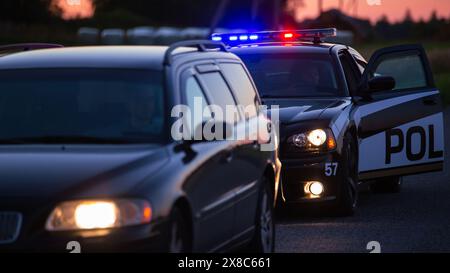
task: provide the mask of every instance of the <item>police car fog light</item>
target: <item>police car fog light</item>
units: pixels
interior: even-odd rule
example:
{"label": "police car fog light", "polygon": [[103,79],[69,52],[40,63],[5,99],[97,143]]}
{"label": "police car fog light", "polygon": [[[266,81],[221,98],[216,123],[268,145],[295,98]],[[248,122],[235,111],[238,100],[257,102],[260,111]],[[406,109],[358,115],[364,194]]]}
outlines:
{"label": "police car fog light", "polygon": [[305,186],[305,193],[310,194],[314,196],[320,196],[324,191],[324,187],[322,183],[317,181],[310,181],[312,182],[307,182]]}

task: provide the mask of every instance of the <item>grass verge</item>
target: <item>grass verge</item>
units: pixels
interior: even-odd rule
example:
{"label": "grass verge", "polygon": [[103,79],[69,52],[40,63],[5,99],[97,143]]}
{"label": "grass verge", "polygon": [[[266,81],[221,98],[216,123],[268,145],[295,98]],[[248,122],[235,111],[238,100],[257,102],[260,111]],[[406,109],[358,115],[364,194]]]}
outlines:
{"label": "grass verge", "polygon": [[435,77],[436,86],[438,87],[441,93],[443,101],[446,106],[450,105],[450,73],[444,73],[440,74],[436,74]]}

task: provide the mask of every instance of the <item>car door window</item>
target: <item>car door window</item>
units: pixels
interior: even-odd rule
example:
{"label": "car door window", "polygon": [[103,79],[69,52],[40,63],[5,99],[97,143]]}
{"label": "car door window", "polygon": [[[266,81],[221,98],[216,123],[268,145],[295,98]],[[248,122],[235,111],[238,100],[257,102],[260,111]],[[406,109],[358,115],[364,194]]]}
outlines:
{"label": "car door window", "polygon": [[[211,103],[218,106],[222,110],[223,116],[223,120],[231,123],[239,121],[240,118],[237,109],[235,101],[228,86],[220,72],[212,72],[210,73],[205,73],[200,75],[200,77],[207,89],[208,94],[211,99]],[[227,110],[234,111],[235,115],[227,115],[226,112]]]}
{"label": "car door window", "polygon": [[391,91],[401,91],[427,88],[427,77],[419,52],[407,52],[400,54],[393,54],[385,56],[376,63],[372,71],[370,71],[369,77],[371,78],[377,76],[390,76],[394,78],[396,83],[395,88]]}
{"label": "car door window", "polygon": [[239,104],[245,108],[246,112],[246,118],[250,118],[257,115],[258,100],[254,86],[249,77],[247,73],[241,64],[235,63],[224,63],[220,65],[226,79],[230,84],[232,88],[233,93],[237,99]]}
{"label": "car door window", "polygon": [[[194,76],[189,76],[185,82],[184,95],[186,105],[190,108],[192,118],[191,122],[192,128],[197,128],[201,123],[206,121],[211,118],[211,113],[208,107],[208,102],[202,90],[202,89],[197,81]],[[196,99],[201,99],[202,104],[201,107],[202,114],[203,112],[202,118],[194,118],[194,115],[198,110],[195,109],[196,105],[195,104]]]}
{"label": "car door window", "polygon": [[363,73],[367,66],[367,62],[366,64],[365,62],[354,57],[354,61],[355,60],[359,70],[361,74]]}
{"label": "car door window", "polygon": [[361,75],[357,75],[357,73],[354,68],[354,64],[352,64],[350,59],[347,54],[340,54],[339,57],[345,76],[350,94],[352,95],[356,94],[359,82]]}

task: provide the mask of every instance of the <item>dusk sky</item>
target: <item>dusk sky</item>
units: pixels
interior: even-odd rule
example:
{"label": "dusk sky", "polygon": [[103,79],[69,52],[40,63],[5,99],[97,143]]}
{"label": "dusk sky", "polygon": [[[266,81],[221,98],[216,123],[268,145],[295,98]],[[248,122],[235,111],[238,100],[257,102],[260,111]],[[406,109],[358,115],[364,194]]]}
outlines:
{"label": "dusk sky", "polygon": [[[368,18],[375,22],[378,19],[384,14],[388,15],[389,20],[394,21],[403,20],[406,11],[409,7],[415,20],[421,18],[428,19],[432,11],[436,10],[439,16],[449,18],[450,16],[450,0],[358,0],[358,17]],[[63,17],[69,19],[75,17],[88,17],[92,16],[94,12],[94,8],[91,3],[91,0],[54,0],[64,10]],[[301,19],[308,17],[315,17],[318,13],[318,0],[304,0],[305,6],[299,9],[298,8],[297,17]],[[325,9],[333,8],[338,6],[339,0],[323,0]],[[352,0],[343,0],[345,3],[345,9],[347,9],[348,5]],[[381,5],[375,5],[378,1]]]}
{"label": "dusk sky", "polygon": [[[450,0],[358,0],[358,17],[369,18],[372,22],[378,20],[383,14],[387,15],[390,21],[395,21],[402,20],[405,16],[406,10],[410,9],[414,19],[418,20],[419,18],[428,19],[432,11],[435,10],[438,12],[438,16],[448,18],[450,17]],[[301,19],[307,17],[316,17],[318,13],[318,0],[304,0],[305,6],[298,10],[297,16]],[[339,0],[323,0],[325,9],[336,7],[339,5]],[[345,0],[345,10],[351,0]],[[380,1],[380,5],[370,5],[370,3],[375,3]]]}

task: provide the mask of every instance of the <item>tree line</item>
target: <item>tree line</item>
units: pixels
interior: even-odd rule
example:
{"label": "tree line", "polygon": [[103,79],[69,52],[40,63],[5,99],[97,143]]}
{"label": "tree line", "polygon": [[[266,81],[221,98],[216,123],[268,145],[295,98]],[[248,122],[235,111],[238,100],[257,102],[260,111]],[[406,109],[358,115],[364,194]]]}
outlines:
{"label": "tree line", "polygon": [[[20,25],[52,25],[56,24],[74,28],[88,25],[100,28],[113,27],[119,27],[126,28],[141,25],[148,25],[159,26],[163,25],[184,27],[189,26],[196,26],[209,27],[217,14],[218,7],[225,2],[227,4],[217,26],[231,28],[260,29],[274,29],[275,15],[277,13],[279,26],[296,27],[293,15],[286,10],[289,0],[142,0],[92,0],[96,8],[94,18],[64,21],[60,17],[60,11],[54,4],[55,0],[0,0],[0,24],[4,23]],[[388,21],[386,17],[382,17],[379,21],[373,24],[369,39],[421,39],[450,40],[450,20],[440,18],[434,13],[425,21],[413,21],[411,15],[408,11],[403,22],[392,23]],[[274,4],[278,1],[278,14]]]}
{"label": "tree line", "polygon": [[432,13],[429,19],[416,21],[412,20],[411,12],[407,11],[403,20],[399,22],[393,23],[389,22],[386,16],[381,17],[374,25],[372,39],[400,40],[406,40],[410,39],[412,40],[419,39],[441,41],[450,41],[450,18],[439,18],[436,11]]}
{"label": "tree line", "polygon": [[[92,0],[96,9],[95,16],[91,20],[110,18],[112,14],[123,19],[118,21],[131,21],[156,25],[193,26],[208,26],[210,25],[217,10],[222,1],[228,3],[219,24],[228,27],[237,27],[268,28],[272,26],[274,13],[274,0],[230,0],[226,1],[220,0],[148,0]],[[5,22],[27,24],[52,22],[60,19],[59,13],[62,12],[56,7],[54,0],[2,0],[0,3],[0,21]],[[280,7],[280,16],[283,23],[284,17],[288,17],[288,13],[284,13],[288,0],[277,0]]]}

